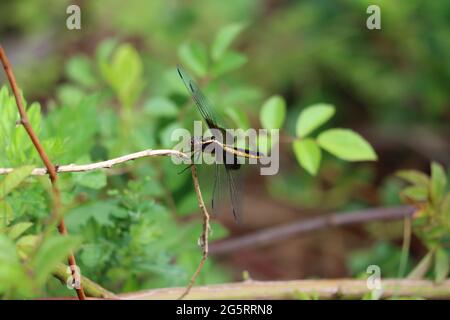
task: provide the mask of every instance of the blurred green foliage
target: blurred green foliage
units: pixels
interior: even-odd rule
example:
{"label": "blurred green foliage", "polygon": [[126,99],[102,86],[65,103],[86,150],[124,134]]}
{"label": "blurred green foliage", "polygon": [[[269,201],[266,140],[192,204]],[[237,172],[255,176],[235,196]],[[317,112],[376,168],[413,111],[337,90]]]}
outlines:
{"label": "blurred green foliage", "polygon": [[450,192],[447,183],[447,177],[450,173],[446,173],[444,169],[440,164],[433,162],[431,165],[431,173],[430,177],[419,171],[413,170],[403,170],[398,172],[397,175],[411,184],[401,191],[401,196],[404,201],[412,204],[417,207],[417,211],[414,216],[414,228],[415,232],[426,246],[429,252],[423,259],[424,264],[420,263],[413,273],[419,276],[418,274],[425,274],[431,268],[432,262],[434,265],[434,277],[437,282],[441,282],[446,279],[450,270]]}
{"label": "blurred green foliage", "polygon": [[[174,67],[179,62],[189,69],[226,120],[236,127],[282,128],[282,138],[290,138],[288,151],[281,149],[283,160],[280,174],[265,182],[269,195],[296,208],[351,209],[376,204],[397,204],[401,183],[393,178],[385,179],[381,188],[377,184],[380,179],[376,165],[348,163],[335,158],[352,161],[381,159],[384,174],[394,171],[385,155],[376,154],[360,132],[360,128],[373,127],[381,130],[393,126],[406,132],[418,125],[440,134],[448,124],[448,98],[450,43],[449,4],[445,2],[403,1],[281,1],[277,2],[249,0],[176,2],[135,0],[131,1],[82,2],[82,31],[70,31],[65,28],[65,9],[70,1],[5,1],[0,4],[0,38],[12,60],[19,84],[28,100],[44,101],[45,110],[36,102],[27,107],[28,115],[52,161],[58,164],[93,162],[149,148],[171,148],[170,134],[174,128],[188,127],[198,115]],[[189,175],[176,175],[178,169],[167,159],[142,159],[110,170],[60,175],[60,181],[65,215],[70,231],[81,239],[66,244],[57,257],[61,262],[68,249],[78,248],[77,254],[82,273],[114,291],[131,291],[145,288],[185,285],[200,259],[197,237],[200,233],[200,223],[191,216],[198,208]],[[0,293],[6,297],[38,297],[48,285],[48,295],[60,293],[47,281],[50,270],[44,267],[35,283],[21,273],[48,241],[51,247],[54,235],[37,243],[32,240],[48,231],[45,223],[50,211],[47,180],[23,175],[19,184],[11,184],[0,198],[0,215],[5,236],[1,235]],[[0,167],[40,166],[40,161],[23,128],[16,125],[18,117],[13,96],[2,86],[0,93]],[[378,264],[390,275],[395,275],[399,256],[398,246],[382,241],[364,252],[357,252],[348,262],[350,272],[356,274],[369,264]],[[428,260],[435,261],[436,277],[441,279],[448,261],[448,250],[442,230],[432,233],[420,228],[414,230],[433,253]],[[402,194],[427,203],[427,212],[444,212],[435,206],[441,194],[442,176],[435,167],[430,188],[411,186]],[[200,276],[199,283],[223,282],[231,278],[230,272],[210,259]],[[370,3],[382,6],[382,31],[370,31],[365,28],[366,8]],[[215,222],[213,238],[218,239],[227,236],[226,228]],[[441,229],[445,226],[433,218],[422,228]],[[20,250],[21,242],[36,252],[24,255]],[[278,141],[258,141],[267,151]],[[418,160],[414,154],[401,154],[405,162]],[[0,179],[4,186],[8,177],[14,173]],[[210,190],[204,190],[206,200]]]}

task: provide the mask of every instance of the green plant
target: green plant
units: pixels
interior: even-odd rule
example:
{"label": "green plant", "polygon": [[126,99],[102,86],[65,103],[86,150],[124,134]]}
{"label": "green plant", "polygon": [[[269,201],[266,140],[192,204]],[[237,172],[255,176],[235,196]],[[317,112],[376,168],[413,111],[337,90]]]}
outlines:
{"label": "green plant", "polygon": [[404,202],[414,205],[418,209],[414,215],[413,225],[415,234],[421,239],[429,251],[409,276],[415,278],[424,276],[431,268],[434,264],[434,277],[436,282],[442,282],[448,275],[450,268],[449,250],[450,242],[450,193],[448,192],[447,179],[448,174],[440,164],[433,162],[431,165],[431,175],[429,176],[419,171],[413,170],[401,170],[396,175],[411,184],[401,191],[401,196]]}

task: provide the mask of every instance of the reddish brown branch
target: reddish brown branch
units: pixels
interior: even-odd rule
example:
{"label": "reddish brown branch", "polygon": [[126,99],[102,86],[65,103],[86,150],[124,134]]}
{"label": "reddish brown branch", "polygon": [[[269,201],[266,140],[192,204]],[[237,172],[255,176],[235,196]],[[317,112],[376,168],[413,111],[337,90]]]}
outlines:
{"label": "reddish brown branch", "polygon": [[[53,200],[52,216],[59,219],[58,231],[62,234],[67,236],[67,230],[63,219],[59,217],[61,202],[60,192],[56,182],[58,178],[55,167],[51,162],[48,157],[30,123],[29,122],[26,111],[23,105],[22,98],[18,87],[9,61],[2,47],[0,45],[0,59],[2,63],[9,82],[14,95],[20,116],[20,122],[24,127],[33,144],[44,164],[49,175],[52,185]],[[80,289],[76,289],[79,300],[85,300],[85,295],[82,287],[80,285]],[[73,254],[69,254],[68,261],[70,266],[76,266],[75,258]],[[79,276],[76,272],[77,268],[72,268],[74,278],[78,278]]]}
{"label": "reddish brown branch", "polygon": [[267,243],[271,243],[296,235],[328,227],[348,225],[372,221],[383,220],[393,220],[400,219],[411,216],[414,212],[414,208],[409,206],[398,206],[400,207],[382,208],[375,208],[355,211],[350,213],[342,212],[320,216],[288,223],[283,225],[269,228],[256,232],[252,234],[233,239],[221,241],[210,245],[210,254],[224,254],[247,247],[262,245]]}

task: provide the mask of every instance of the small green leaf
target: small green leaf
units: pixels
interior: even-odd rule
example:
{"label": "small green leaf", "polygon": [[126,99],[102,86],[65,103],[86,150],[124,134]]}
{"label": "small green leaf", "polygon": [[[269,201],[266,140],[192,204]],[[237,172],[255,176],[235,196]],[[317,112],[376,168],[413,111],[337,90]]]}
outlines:
{"label": "small green leaf", "polygon": [[80,258],[85,265],[90,268],[93,268],[98,265],[104,253],[103,249],[100,245],[96,244],[86,244],[88,245],[83,245],[82,251],[80,255]]}
{"label": "small green leaf", "polygon": [[30,222],[22,222],[13,225],[10,227],[8,229],[7,233],[9,238],[13,240],[17,239],[19,237],[34,224]]}
{"label": "small green leaf", "polygon": [[94,171],[81,172],[75,173],[72,175],[75,183],[76,183],[81,186],[87,187],[93,189],[100,189],[107,185],[107,179],[106,174],[104,171],[100,170],[92,170]]}
{"label": "small green leaf", "polygon": [[198,42],[193,42],[191,43],[186,43],[180,46],[178,53],[181,62],[194,72],[198,77],[203,77],[207,74],[208,66],[208,54],[205,46]]}
{"label": "small green leaf", "polygon": [[53,236],[45,240],[38,250],[33,258],[32,264],[36,279],[38,284],[43,284],[50,274],[54,269],[56,267],[57,263],[63,261],[80,243],[79,239],[75,238],[71,236],[66,236],[56,235],[58,236]]}
{"label": "small green leaf", "polygon": [[113,226],[113,219],[110,218],[117,211],[117,205],[110,201],[95,201],[97,202],[92,202],[82,205],[70,210],[65,217],[66,224],[71,228],[76,230],[84,226],[91,219],[95,220],[100,226]]}
{"label": "small green leaf", "polygon": [[145,103],[144,108],[145,112],[153,116],[158,117],[163,117],[168,118],[175,117],[178,113],[178,109],[175,103],[171,100],[165,97],[155,97],[150,99]]}
{"label": "small green leaf", "polygon": [[131,108],[137,99],[143,87],[142,84],[142,73],[143,69],[142,62],[138,53],[134,47],[128,44],[123,44],[116,49],[113,54],[111,63],[103,66],[101,70],[105,78],[114,90],[116,93],[122,105],[127,108]]}
{"label": "small green leaf", "polygon": [[410,199],[414,201],[423,201],[427,200],[428,196],[428,189],[424,187],[415,186],[411,186],[406,188],[401,191],[401,195]]}
{"label": "small green leaf", "polygon": [[88,57],[82,55],[78,55],[71,58],[66,65],[65,68],[66,73],[69,79],[87,88],[95,86],[98,83],[93,73],[92,65]]}
{"label": "small green leaf", "polygon": [[261,109],[260,116],[260,120],[263,128],[268,129],[280,129],[282,126],[285,119],[286,111],[286,107],[284,99],[281,96],[275,95],[266,100],[263,105]]}
{"label": "small green leaf", "polygon": [[32,293],[32,282],[25,272],[20,262],[18,254],[15,245],[11,239],[0,233],[0,292],[2,293],[15,291],[18,296],[19,294],[30,296]]}
{"label": "small green leaf", "polygon": [[21,183],[29,176],[34,168],[33,166],[23,166],[12,171],[11,173],[7,174],[3,181],[0,182],[0,200],[4,199],[6,195],[7,195]]}
{"label": "small green leaf", "polygon": [[227,108],[226,110],[225,108],[225,113],[233,122],[236,126],[236,128],[246,129],[250,128],[250,123],[246,113],[243,110],[234,108]]}
{"label": "small green leaf", "polygon": [[293,145],[293,149],[296,156],[297,160],[304,169],[313,176],[317,174],[321,159],[321,149],[317,146],[316,142],[311,139],[304,139],[300,140],[294,141]]}
{"label": "small green leaf", "polygon": [[222,75],[237,69],[244,65],[247,61],[247,57],[245,55],[235,52],[227,52],[216,62],[215,62],[212,68],[212,73],[214,77],[218,77]]}
{"label": "small green leaf", "polygon": [[416,170],[401,170],[396,172],[396,175],[401,178],[415,185],[428,188],[429,183],[429,179],[428,176],[421,172]]}
{"label": "small green leaf", "polygon": [[173,145],[174,144],[174,140],[172,138],[174,131],[182,127],[179,122],[173,122],[162,128],[159,132],[159,137],[162,145],[168,147]]}
{"label": "small green leaf", "polygon": [[103,41],[98,45],[95,53],[95,57],[99,68],[101,69],[107,64],[109,59],[118,45],[118,41],[114,38],[110,38]]}
{"label": "small green leaf", "polygon": [[12,220],[13,218],[13,210],[9,203],[4,200],[0,200],[0,232],[2,232],[5,227],[7,227]]}
{"label": "small green leaf", "polygon": [[59,101],[62,105],[69,106],[77,106],[81,101],[84,98],[85,94],[82,89],[81,90],[78,86],[70,85],[62,85],[57,88],[57,97]]}
{"label": "small green leaf", "polygon": [[349,161],[366,161],[377,160],[377,156],[369,143],[361,136],[357,133],[349,129],[341,129],[330,129],[323,132],[318,136],[317,141],[319,146],[339,158]]}
{"label": "small green leaf", "polygon": [[444,195],[447,181],[446,180],[446,176],[445,172],[443,168],[439,163],[433,162],[431,165],[431,179],[430,192],[431,198],[434,204],[438,204],[442,199]]}
{"label": "small green leaf", "polygon": [[20,257],[24,259],[34,252],[39,240],[39,236],[35,235],[27,235],[20,237],[17,241],[16,246],[19,253]]}
{"label": "small green leaf", "polygon": [[296,128],[296,132],[297,136],[302,137],[306,136],[312,132],[317,128],[326,122],[334,115],[335,111],[335,106],[328,104],[320,103],[308,107],[303,110],[300,114],[297,120]]}
{"label": "small green leaf", "polygon": [[214,60],[220,59],[226,51],[232,42],[237,36],[244,28],[246,24],[238,23],[234,23],[221,28],[216,36],[211,49],[211,55]]}
{"label": "small green leaf", "polygon": [[436,283],[440,283],[445,280],[449,272],[450,265],[449,256],[445,249],[441,248],[440,248],[436,250],[435,259],[435,281]]}

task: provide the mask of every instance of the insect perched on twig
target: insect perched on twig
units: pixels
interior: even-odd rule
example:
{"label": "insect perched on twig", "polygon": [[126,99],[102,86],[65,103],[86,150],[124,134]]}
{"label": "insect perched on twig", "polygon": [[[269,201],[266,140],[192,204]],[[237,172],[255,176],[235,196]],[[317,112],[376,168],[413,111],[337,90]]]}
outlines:
{"label": "insect perched on twig", "polygon": [[193,158],[203,152],[211,153],[215,158],[215,176],[213,188],[212,203],[213,212],[217,212],[217,208],[219,204],[218,198],[223,195],[219,189],[224,182],[229,190],[232,211],[235,219],[239,220],[239,214],[240,207],[238,203],[239,195],[236,183],[236,175],[241,167],[241,163],[240,158],[248,158],[259,159],[264,156],[262,153],[242,148],[235,147],[233,143],[236,139],[228,131],[218,124],[217,119],[218,117],[211,103],[209,102],[196,83],[182,67],[177,66],[178,73],[194,101],[198,110],[212,133],[211,137],[193,137],[191,140],[191,149],[193,152]]}

